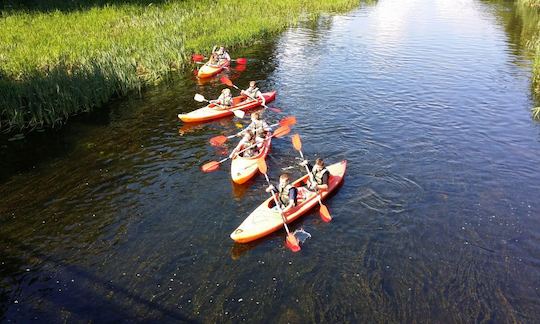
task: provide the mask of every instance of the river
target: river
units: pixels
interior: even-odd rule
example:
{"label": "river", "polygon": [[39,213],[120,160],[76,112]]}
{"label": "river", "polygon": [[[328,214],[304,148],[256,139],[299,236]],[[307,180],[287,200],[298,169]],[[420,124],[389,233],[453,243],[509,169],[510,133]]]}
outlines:
{"label": "river", "polygon": [[[321,156],[329,163],[346,158],[349,162],[344,184],[326,204],[334,217],[332,223],[321,222],[316,209],[291,225],[292,230],[302,228],[312,235],[297,254],[284,248],[284,230],[247,245],[235,244],[228,236],[267,196],[264,178],[259,176],[244,186],[232,185],[227,162],[215,173],[201,173],[201,164],[224,156],[207,142],[211,136],[234,133],[246,121],[231,118],[195,126],[183,125],[175,116],[202,106],[192,99],[195,92],[215,98],[223,86],[216,80],[204,84],[197,81],[190,70],[175,74],[170,81],[126,98],[113,100],[104,110],[74,119],[62,129],[29,134],[26,138],[0,142],[0,322],[116,322],[120,321],[253,322],[534,322],[540,312],[540,153],[540,124],[532,120],[529,109],[535,105],[530,85],[532,61],[513,34],[520,25],[503,17],[515,15],[512,3],[465,0],[382,0],[341,15],[324,16],[314,23],[305,23],[253,47],[231,53],[249,59],[246,70],[233,69],[227,74],[241,88],[256,79],[263,90],[277,89],[276,105],[284,114],[264,113],[270,122],[291,114],[299,119],[293,130],[302,136],[304,153],[310,158]],[[270,177],[275,180],[284,167],[297,177],[301,174],[291,142],[289,138],[274,140],[268,164]]]}

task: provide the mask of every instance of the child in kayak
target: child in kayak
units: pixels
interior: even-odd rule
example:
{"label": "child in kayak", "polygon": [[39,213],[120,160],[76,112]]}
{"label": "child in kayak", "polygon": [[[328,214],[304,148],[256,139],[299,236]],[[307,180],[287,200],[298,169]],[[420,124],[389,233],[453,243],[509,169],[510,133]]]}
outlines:
{"label": "child in kayak", "polygon": [[231,59],[230,55],[228,53],[222,45],[216,53],[219,60],[219,64],[220,64],[226,61],[230,61]]}
{"label": "child in kayak", "polygon": [[257,99],[260,98],[262,102],[263,107],[264,106],[266,102],[264,97],[258,87],[256,87],[256,82],[254,81],[250,81],[249,86],[247,89],[241,91],[241,94],[247,96],[245,102],[249,102]]}
{"label": "child in kayak", "polygon": [[241,157],[252,157],[258,155],[259,152],[262,145],[258,144],[256,141],[254,133],[250,130],[246,131],[244,136],[239,143],[239,144],[231,153],[229,157],[234,158],[238,155],[241,150],[248,149],[242,153]]}
{"label": "child in kayak", "polygon": [[[313,167],[306,159],[299,164],[304,167],[307,166],[310,171],[310,179],[307,184],[307,189],[313,192],[316,192],[320,190],[328,190],[328,185],[330,173],[328,169],[325,166],[324,162],[321,158],[317,158]],[[314,181],[310,180],[313,179]]]}
{"label": "child in kayak", "polygon": [[262,120],[262,112],[256,112],[251,114],[251,122],[245,130],[250,130],[255,134],[257,142],[258,142],[262,143],[266,137],[267,137],[268,133],[272,131],[271,127],[268,124],[263,118]]}
{"label": "child in kayak", "polygon": [[206,65],[213,66],[217,66],[219,62],[219,59],[217,54],[216,53],[212,53],[209,60],[206,64]]}
{"label": "child in kayak", "polygon": [[280,176],[278,188],[271,184],[271,185],[267,187],[266,192],[272,192],[273,194],[277,194],[277,199],[280,206],[283,212],[286,212],[297,205],[297,197],[298,193],[297,188],[290,184],[290,178],[288,174],[285,173]]}
{"label": "child in kayak", "polygon": [[211,100],[210,103],[213,103],[222,106],[223,108],[217,106],[214,108],[219,109],[227,109],[233,106],[233,98],[230,89],[226,88],[224,89],[223,89],[219,97],[215,100]]}

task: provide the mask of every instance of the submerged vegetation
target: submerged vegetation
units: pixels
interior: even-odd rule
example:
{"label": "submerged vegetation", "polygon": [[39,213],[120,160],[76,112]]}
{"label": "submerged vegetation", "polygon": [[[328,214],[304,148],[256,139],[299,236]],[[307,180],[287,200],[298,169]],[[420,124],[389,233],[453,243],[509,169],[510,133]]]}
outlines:
{"label": "submerged vegetation", "polygon": [[349,10],[360,3],[352,0],[238,0],[233,2],[224,0],[112,1],[35,1],[27,0],[25,5],[5,5],[0,14],[0,129],[12,129],[55,125],[62,122],[71,115],[100,106],[116,94],[120,96],[149,84],[158,82],[171,71],[182,67],[188,62],[190,54],[196,52],[207,53],[214,44],[225,44],[230,47],[249,45],[261,38],[278,32],[301,21],[316,19],[321,13]]}

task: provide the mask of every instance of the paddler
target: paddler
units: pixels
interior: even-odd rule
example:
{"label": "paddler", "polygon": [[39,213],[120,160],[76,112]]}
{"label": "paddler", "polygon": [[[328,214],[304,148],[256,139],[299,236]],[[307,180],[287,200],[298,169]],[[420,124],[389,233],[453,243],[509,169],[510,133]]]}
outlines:
{"label": "paddler", "polygon": [[297,188],[290,184],[290,179],[289,174],[285,173],[280,176],[278,188],[271,184],[271,185],[267,187],[266,192],[272,192],[277,194],[277,199],[280,206],[283,212],[286,212],[292,208],[296,206],[298,193]]}
{"label": "paddler", "polygon": [[245,132],[243,137],[240,141],[236,148],[233,150],[229,156],[231,158],[235,158],[241,150],[248,149],[242,153],[242,157],[251,157],[256,156],[259,152],[261,146],[258,142],[257,144],[254,133],[250,130]]}
{"label": "paddler", "polygon": [[256,81],[250,81],[249,86],[247,89],[241,91],[241,94],[247,96],[245,102],[249,102],[258,99],[256,98],[260,98],[263,106],[266,104],[265,98],[264,97],[259,89],[256,85]]}
{"label": "paddler", "polygon": [[219,62],[219,59],[217,54],[216,53],[212,53],[209,60],[206,64],[206,65],[213,66],[217,66]]}
{"label": "paddler", "polygon": [[313,167],[306,159],[300,163],[301,166],[306,167],[310,170],[310,179],[308,180],[307,187],[310,191],[328,190],[328,186],[330,174],[329,170],[325,167],[325,163],[321,158],[317,158]]}
{"label": "paddler", "polygon": [[219,60],[219,64],[220,64],[226,61],[230,61],[231,59],[230,55],[228,53],[225,49],[225,47],[221,46],[217,52],[214,53],[216,53]]}
{"label": "paddler", "polygon": [[223,107],[219,107],[217,106],[214,108],[221,109],[227,109],[233,106],[233,98],[231,93],[231,89],[226,88],[224,89],[223,89],[219,97],[215,100],[211,100],[210,103],[214,103]]}
{"label": "paddler", "polygon": [[255,134],[257,142],[262,143],[266,138],[268,133],[272,131],[271,127],[268,124],[262,117],[262,112],[259,111],[251,114],[251,123],[243,130],[238,134],[240,135],[249,130]]}

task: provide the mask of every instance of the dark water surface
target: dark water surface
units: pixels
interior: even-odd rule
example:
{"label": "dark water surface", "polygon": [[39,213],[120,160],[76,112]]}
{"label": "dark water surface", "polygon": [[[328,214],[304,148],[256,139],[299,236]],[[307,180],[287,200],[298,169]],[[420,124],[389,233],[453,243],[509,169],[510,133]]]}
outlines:
{"label": "dark water surface", "polygon": [[[192,99],[195,91],[212,98],[223,88],[217,81],[200,86],[188,71],[171,82],[144,92],[143,96],[113,101],[108,110],[74,121],[60,131],[33,134],[25,139],[0,143],[0,321],[27,322],[35,318],[40,322],[192,321],[197,322],[425,322],[536,322],[540,313],[540,171],[540,124],[531,120],[530,61],[507,33],[515,27],[502,17],[513,13],[513,5],[461,0],[383,0],[345,15],[321,18],[319,22],[292,29],[273,41],[234,54],[251,58],[245,72],[231,71],[230,76],[242,87],[251,79],[260,80],[262,89],[278,89],[276,105],[299,119],[295,130],[301,134],[308,157],[322,156],[330,162],[346,158],[350,161],[344,185],[327,204],[335,221],[323,224],[315,211],[293,224],[292,229],[305,228],[312,236],[297,255],[283,248],[284,231],[249,245],[235,245],[228,236],[266,196],[262,176],[242,187],[231,184],[228,163],[212,175],[199,172],[199,165],[222,156],[206,142],[212,136],[237,130],[234,119],[188,127],[177,121],[175,115],[201,106]],[[274,180],[282,168],[294,165],[296,155],[289,140],[275,140],[269,163],[270,175]],[[273,121],[282,117],[268,111],[265,116]],[[300,176],[300,167],[291,172]]]}

